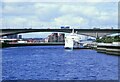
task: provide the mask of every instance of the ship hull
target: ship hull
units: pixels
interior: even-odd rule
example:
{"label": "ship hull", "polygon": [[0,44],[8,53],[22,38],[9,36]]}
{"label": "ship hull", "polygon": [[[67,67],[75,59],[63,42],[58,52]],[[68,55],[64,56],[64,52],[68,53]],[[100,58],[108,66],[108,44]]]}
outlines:
{"label": "ship hull", "polygon": [[72,50],[83,49],[90,49],[92,48],[82,47],[72,48],[68,47],[64,47],[64,49],[68,50]]}
{"label": "ship hull", "polygon": [[66,49],[81,49],[80,47],[74,48],[76,47],[69,48],[71,47],[63,47]]}

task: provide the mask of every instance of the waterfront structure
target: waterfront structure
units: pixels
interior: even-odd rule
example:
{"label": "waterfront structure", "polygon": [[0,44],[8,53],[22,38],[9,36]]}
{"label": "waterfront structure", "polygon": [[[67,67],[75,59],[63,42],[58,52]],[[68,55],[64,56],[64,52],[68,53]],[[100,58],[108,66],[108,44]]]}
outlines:
{"label": "waterfront structure", "polygon": [[52,34],[48,36],[45,40],[45,42],[65,42],[65,38],[64,40],[65,37],[65,34],[63,33],[58,33],[60,34],[56,33],[52,33]]}
{"label": "waterfront structure", "polygon": [[74,33],[74,28],[72,32],[70,35],[69,35],[65,37],[65,46],[63,46],[67,49],[76,49],[80,48],[80,38],[78,34],[76,33]]}
{"label": "waterfront structure", "polygon": [[63,33],[59,33],[58,38],[58,42],[65,42],[65,34]]}
{"label": "waterfront structure", "polygon": [[7,35],[6,38],[9,39],[22,39],[22,35],[14,34],[12,35]]}
{"label": "waterfront structure", "polygon": [[17,41],[18,45],[20,43],[27,43],[27,41]]}
{"label": "waterfront structure", "polygon": [[18,35],[16,34],[12,35],[8,35],[7,38],[10,39],[17,39],[18,37]]}
{"label": "waterfront structure", "polygon": [[120,55],[120,42],[115,42],[111,43],[98,43],[97,46],[97,50],[96,48],[97,52],[100,52],[108,54],[116,55]]}
{"label": "waterfront structure", "polygon": [[54,36],[50,35],[48,37],[48,42],[52,42],[53,41],[53,37]]}
{"label": "waterfront structure", "polygon": [[58,42],[58,33],[52,33],[52,34],[48,36],[48,42]]}
{"label": "waterfront structure", "polygon": [[2,39],[1,37],[0,42],[1,43],[6,43],[13,42],[17,42],[17,39]]}
{"label": "waterfront structure", "polygon": [[44,40],[47,44],[49,42],[48,38],[45,38]]}
{"label": "waterfront structure", "polygon": [[52,35],[53,39],[52,37],[53,41],[51,42],[58,42],[58,33],[52,33]]}
{"label": "waterfront structure", "polygon": [[18,38],[21,39],[22,39],[22,35],[18,35]]}

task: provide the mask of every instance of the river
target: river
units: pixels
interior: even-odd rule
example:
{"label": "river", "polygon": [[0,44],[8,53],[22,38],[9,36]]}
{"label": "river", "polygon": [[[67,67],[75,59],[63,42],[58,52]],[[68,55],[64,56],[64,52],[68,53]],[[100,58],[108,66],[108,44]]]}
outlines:
{"label": "river", "polygon": [[15,47],[3,48],[2,51],[2,76],[3,80],[117,80],[118,78],[118,56],[114,56],[101,53],[98,53],[94,50],[87,49],[71,50],[65,50],[63,46],[28,46],[26,47]]}

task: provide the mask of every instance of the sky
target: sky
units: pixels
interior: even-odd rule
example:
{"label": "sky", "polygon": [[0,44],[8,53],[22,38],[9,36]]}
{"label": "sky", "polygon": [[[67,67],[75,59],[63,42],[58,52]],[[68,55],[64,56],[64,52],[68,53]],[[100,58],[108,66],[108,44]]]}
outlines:
{"label": "sky", "polygon": [[[78,0],[74,1],[70,0],[57,0],[59,1],[53,0],[30,0],[32,1],[24,0],[3,0],[0,5],[1,6],[0,13],[2,13],[0,16],[0,26],[3,28],[40,28],[38,29],[47,28],[59,28],[62,26],[70,26],[70,28],[78,28],[82,29],[85,28],[90,29],[96,27],[103,29],[105,28],[109,28],[113,27],[114,28],[118,28],[118,0],[92,0],[92,3],[90,0],[86,0],[82,1]],[[33,35],[37,36],[34,34],[38,34],[39,33],[33,33]],[[40,32],[39,34],[41,34]],[[46,34],[48,34],[47,32]]]}

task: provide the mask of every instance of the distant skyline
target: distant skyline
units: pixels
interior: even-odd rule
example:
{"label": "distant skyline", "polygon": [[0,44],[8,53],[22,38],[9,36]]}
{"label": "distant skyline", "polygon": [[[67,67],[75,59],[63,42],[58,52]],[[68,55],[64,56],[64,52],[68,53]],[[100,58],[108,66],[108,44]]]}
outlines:
{"label": "distant skyline", "polygon": [[[81,2],[77,3],[67,2],[50,2],[52,3],[46,2],[15,2],[15,0],[10,0],[12,2],[9,2],[9,0],[5,0],[0,5],[2,5],[2,15],[0,15],[0,19],[2,28],[27,28],[25,27],[32,28],[59,28],[62,26],[69,26],[72,28],[85,28],[90,29],[95,27],[104,28],[109,28],[113,27],[114,28],[118,28],[118,3],[116,2]],[[100,0],[98,1],[102,1],[104,0]],[[24,0],[20,0],[22,1]]]}

